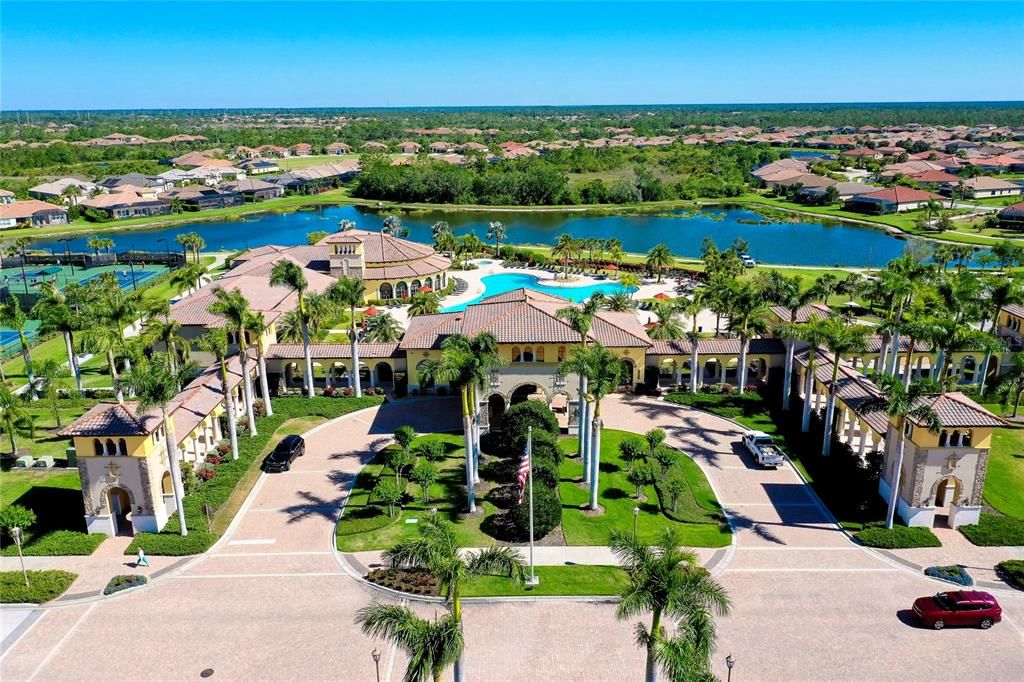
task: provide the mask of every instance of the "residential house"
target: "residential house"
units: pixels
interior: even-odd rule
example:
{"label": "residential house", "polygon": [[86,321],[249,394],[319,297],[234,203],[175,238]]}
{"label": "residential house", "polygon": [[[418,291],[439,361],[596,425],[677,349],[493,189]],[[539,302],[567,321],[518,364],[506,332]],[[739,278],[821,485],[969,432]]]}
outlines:
{"label": "residential house", "polygon": [[15,199],[16,195],[12,192],[4,189],[0,189],[0,205],[12,203]]}
{"label": "residential house", "polygon": [[885,155],[879,150],[863,147],[859,147],[857,148],[849,149],[841,152],[840,156],[846,158],[855,160],[864,159],[868,159],[881,160]]}
{"label": "residential house", "polygon": [[155,197],[141,195],[136,191],[123,188],[108,194],[102,194],[81,200],[79,205],[86,209],[100,213],[111,219],[120,219],[160,215],[170,213],[172,208],[170,203],[161,200]]}
{"label": "residential house", "polygon": [[66,208],[34,199],[20,201],[0,202],[0,229],[6,229],[20,227],[41,227],[53,225],[63,225],[68,223],[68,214]]}
{"label": "residential house", "polygon": [[[963,180],[964,194],[966,198],[974,199],[1005,196],[1019,196],[1023,192],[1020,184],[988,176],[979,176]],[[955,180],[946,184],[940,189],[943,193],[951,194],[958,189],[958,182]]]}
{"label": "residential house", "polygon": [[951,184],[955,185],[961,179],[945,171],[939,170],[928,170],[908,176],[915,183],[918,188],[926,188],[930,187],[937,188],[941,185]]}
{"label": "residential house", "polygon": [[399,152],[406,154],[415,154],[421,149],[421,145],[415,142],[411,141],[405,141],[398,144]]}
{"label": "residential house", "polygon": [[109,177],[99,181],[98,185],[103,188],[109,191],[117,191],[118,188],[128,186],[146,188],[151,188],[158,192],[170,189],[170,186],[165,179],[157,175],[146,175],[138,173],[131,173],[122,175]]}
{"label": "residential house", "polygon": [[249,175],[258,175],[270,173],[275,173],[281,170],[277,163],[272,161],[260,158],[248,159],[238,162],[238,167]]}
{"label": "residential house", "polygon": [[237,180],[234,182],[223,185],[222,189],[226,191],[238,193],[251,200],[262,200],[280,197],[284,195],[285,188],[281,186],[258,179],[247,178]]}
{"label": "residential house", "polygon": [[[860,195],[873,193],[878,191],[883,188],[860,182],[839,182],[834,185],[839,200],[844,202],[847,200]],[[828,187],[804,187],[798,194],[801,196],[816,199],[825,196]]]}
{"label": "residential house", "polygon": [[287,158],[291,153],[289,149],[284,147],[268,144],[264,144],[254,149],[260,157],[269,158],[267,157],[280,158]]}
{"label": "residential house", "polygon": [[429,146],[429,151],[434,154],[445,154],[449,152],[452,146],[448,143],[443,141],[434,141]]}
{"label": "residential house", "polygon": [[369,141],[360,146],[364,150],[385,152],[388,150],[388,146],[383,143],[375,141]]}
{"label": "residential house", "polygon": [[312,145],[305,143],[299,143],[290,147],[290,151],[293,156],[308,156],[312,155]]}
{"label": "residential house", "polygon": [[865,213],[880,214],[903,212],[921,208],[931,200],[941,201],[942,197],[930,192],[898,186],[852,197],[844,202],[844,209]]}
{"label": "residential house", "polygon": [[178,202],[185,210],[196,211],[214,208],[223,208],[242,204],[244,200],[242,196],[236,192],[225,191],[214,187],[200,184],[174,188],[158,196],[160,200],[168,202]]}
{"label": "residential house", "polygon": [[[80,200],[99,189],[96,184],[74,178],[64,178],[34,186],[28,190],[29,196],[46,201],[56,201],[72,205],[78,204]],[[77,188],[77,195],[66,194],[68,186]]]}
{"label": "residential house", "polygon": [[335,142],[328,145],[324,148],[324,154],[338,156],[351,153],[351,147],[345,143],[339,142]]}
{"label": "residential house", "polygon": [[1017,229],[1024,230],[1024,200],[1006,207],[999,211],[997,215],[1000,227],[1012,229]]}

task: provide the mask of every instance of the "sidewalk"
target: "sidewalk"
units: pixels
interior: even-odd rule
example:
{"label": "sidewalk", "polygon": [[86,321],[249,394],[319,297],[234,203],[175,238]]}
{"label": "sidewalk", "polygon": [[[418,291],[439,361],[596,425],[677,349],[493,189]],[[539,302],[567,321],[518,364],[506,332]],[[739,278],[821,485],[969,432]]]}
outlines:
{"label": "sidewalk", "polygon": [[942,543],[942,547],[892,550],[881,551],[882,554],[892,557],[904,564],[917,566],[921,571],[930,566],[962,565],[972,577],[979,588],[990,588],[996,586],[1006,589],[1006,584],[998,578],[994,569],[995,565],[1002,561],[1013,559],[1024,559],[1024,547],[981,547],[973,545],[959,531],[947,528],[933,528],[932,530]]}

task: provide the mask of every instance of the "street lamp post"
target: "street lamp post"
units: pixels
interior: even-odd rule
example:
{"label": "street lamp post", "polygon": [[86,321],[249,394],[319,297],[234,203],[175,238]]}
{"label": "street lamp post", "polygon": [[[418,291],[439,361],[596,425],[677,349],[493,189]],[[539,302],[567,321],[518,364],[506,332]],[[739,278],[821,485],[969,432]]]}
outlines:
{"label": "street lamp post", "polygon": [[727,676],[727,682],[731,682],[731,678],[732,670],[734,666],[736,661],[734,657],[730,654],[725,658],[728,671]]}
{"label": "street lamp post", "polygon": [[170,252],[168,240],[164,238],[160,239],[156,240],[156,243],[164,242],[165,246],[165,250],[167,255],[167,264],[170,269]]}
{"label": "street lamp post", "polygon": [[30,586],[29,580],[25,566],[22,551],[22,528],[16,526],[11,529],[14,540],[18,550],[19,559],[26,587]]}
{"label": "street lamp post", "polygon": [[380,676],[379,663],[381,656],[380,650],[375,648],[372,652],[372,657],[375,664],[376,676],[376,681],[380,682]]}
{"label": "street lamp post", "polygon": [[63,238],[59,240],[64,243],[65,247],[65,251],[67,262],[71,269],[72,279],[75,275],[75,271],[73,261],[71,257],[71,253],[69,243],[71,240],[71,238]]}
{"label": "street lamp post", "polygon": [[640,510],[638,506],[634,506],[632,511],[633,513],[633,537],[634,543],[637,539],[638,531],[638,518]]}

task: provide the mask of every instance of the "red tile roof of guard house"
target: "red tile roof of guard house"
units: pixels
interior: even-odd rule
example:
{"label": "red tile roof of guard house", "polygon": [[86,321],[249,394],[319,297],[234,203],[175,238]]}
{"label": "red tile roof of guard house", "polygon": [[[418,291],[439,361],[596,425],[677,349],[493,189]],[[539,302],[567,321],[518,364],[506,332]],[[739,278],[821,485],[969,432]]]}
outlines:
{"label": "red tile roof of guard house", "polygon": [[[928,404],[937,414],[943,427],[994,427],[1005,426],[1006,422],[972,400],[961,392],[956,391],[936,395],[920,397],[915,403],[915,407],[922,404]],[[910,417],[909,421],[921,425],[921,420]]]}
{"label": "red tile roof of guard house", "polygon": [[[559,309],[575,305],[567,299],[526,289],[516,289],[470,305],[464,311],[417,316],[410,319],[408,330],[400,345],[401,349],[437,349],[447,336],[456,333],[472,336],[482,332],[492,332],[500,343],[551,343],[568,344],[579,343],[580,336],[568,323],[555,315]],[[649,347],[651,343],[642,325],[634,314],[602,311],[595,315],[587,337],[609,347]]]}

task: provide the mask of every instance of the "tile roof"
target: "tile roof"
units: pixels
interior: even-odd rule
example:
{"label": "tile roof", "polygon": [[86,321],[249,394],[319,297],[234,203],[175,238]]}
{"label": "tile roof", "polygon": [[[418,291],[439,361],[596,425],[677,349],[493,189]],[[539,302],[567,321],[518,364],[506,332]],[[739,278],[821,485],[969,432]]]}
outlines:
{"label": "tile roof", "polygon": [[[698,355],[738,355],[740,351],[740,339],[735,337],[698,338]],[[688,338],[678,340],[654,340],[651,347],[647,351],[647,355],[690,355],[692,351],[692,342]],[[756,338],[751,340],[747,353],[756,355],[773,354],[785,354],[785,345],[783,341],[771,338]]]}
{"label": "tile roof", "polygon": [[[802,324],[814,319],[823,319],[829,317],[832,312],[828,306],[820,303],[813,303],[802,306],[797,310],[795,322]],[[791,310],[783,306],[770,306],[769,310],[773,314],[782,322],[791,322]]]}
{"label": "tile roof", "polygon": [[861,195],[861,199],[873,200],[898,203],[902,203],[923,202],[932,199],[940,200],[943,198],[933,193],[910,188],[897,186],[867,194]]}
{"label": "tile roof", "polygon": [[364,246],[364,256],[367,266],[383,265],[392,263],[422,259],[435,255],[434,249],[426,245],[399,238],[379,232],[354,229],[343,232],[332,233],[323,239],[319,244],[362,242]]}
{"label": "tile roof", "polygon": [[[857,414],[877,434],[885,436],[888,430],[889,421],[887,415],[882,411],[863,413],[860,408],[867,402],[879,396],[878,388],[865,376],[845,363],[840,361],[837,398]],[[831,384],[833,368],[832,356],[824,351],[818,350],[815,361],[815,379],[825,385]],[[809,349],[805,349],[794,355],[795,363],[802,367],[807,367],[809,358]]]}
{"label": "tile roof", "polygon": [[[465,311],[413,317],[400,347],[404,349],[438,349],[445,336],[457,333],[472,336],[484,332],[493,333],[500,343],[578,343],[580,337],[565,321],[555,317],[558,310],[575,304],[566,299],[525,289],[518,289],[469,305]],[[638,319],[631,313],[620,313],[601,311],[595,315],[588,337],[608,347],[649,347],[651,343]]]}
{"label": "tile roof", "polygon": [[[930,404],[944,427],[992,427],[1005,426],[1005,422],[960,392],[949,392],[942,394],[922,397],[914,405]],[[917,420],[910,419],[915,423],[921,423]]]}
{"label": "tile roof", "polygon": [[[359,355],[361,359],[398,358],[405,355],[399,351],[399,342],[392,343],[359,343]],[[311,354],[314,359],[351,359],[351,343],[316,343],[311,345]],[[302,344],[271,344],[266,350],[266,359],[304,359],[304,349]]]}
{"label": "tile roof", "polygon": [[139,419],[136,410],[138,403],[128,402],[122,405],[115,403],[100,403],[95,405],[75,421],[56,432],[60,436],[89,436],[93,435],[112,436],[132,436],[147,435],[159,424],[159,420]]}
{"label": "tile roof", "polygon": [[30,199],[0,204],[0,218],[28,218],[40,212],[53,212],[66,213],[66,208],[34,199]]}

